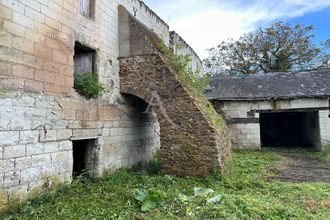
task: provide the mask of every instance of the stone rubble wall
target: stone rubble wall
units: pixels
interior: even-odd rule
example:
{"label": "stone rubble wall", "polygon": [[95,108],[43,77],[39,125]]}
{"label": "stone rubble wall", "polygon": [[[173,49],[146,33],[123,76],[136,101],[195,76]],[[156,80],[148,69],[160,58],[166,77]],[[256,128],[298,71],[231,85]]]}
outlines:
{"label": "stone rubble wall", "polygon": [[[247,114],[252,110],[262,110],[285,109],[310,108],[329,107],[329,103],[327,99],[317,99],[309,98],[307,99],[281,100],[273,101],[214,101],[213,104],[218,113],[224,116],[225,119],[241,119],[252,118]],[[260,126],[258,122],[254,123],[236,123],[228,125],[231,137],[233,143],[233,147],[237,149],[261,149],[260,136]],[[319,112],[320,131],[321,141],[321,145],[327,147],[330,143],[330,125],[329,110],[323,110]],[[254,118],[259,120],[259,113],[255,113]]]}
{"label": "stone rubble wall", "polygon": [[160,54],[155,53],[153,54],[137,55],[126,58],[121,58],[121,69],[120,73],[121,79],[121,93],[133,95],[153,105],[153,109],[157,115],[160,126],[160,134],[161,148],[160,152],[161,164],[161,173],[168,174],[180,176],[205,176],[214,170],[223,170],[230,151],[230,145],[226,126],[219,132],[212,126],[201,110],[198,102],[181,83],[178,79],[176,73],[171,70]]}
{"label": "stone rubble wall", "polygon": [[213,126],[205,115],[202,109],[200,100],[194,96],[190,90],[178,79],[177,73],[173,71],[163,56],[159,51],[158,45],[161,41],[158,37],[126,11],[122,8],[120,13],[123,18],[121,22],[127,26],[129,31],[121,32],[121,36],[126,39],[127,51],[125,51],[126,57],[120,57],[120,73],[121,93],[131,95],[137,97],[152,106],[152,110],[156,113],[160,127],[160,136],[161,146],[160,150],[161,168],[162,174],[167,174],[179,176],[206,176],[213,170],[223,171],[230,152],[230,140],[227,134],[227,127],[217,128]]}

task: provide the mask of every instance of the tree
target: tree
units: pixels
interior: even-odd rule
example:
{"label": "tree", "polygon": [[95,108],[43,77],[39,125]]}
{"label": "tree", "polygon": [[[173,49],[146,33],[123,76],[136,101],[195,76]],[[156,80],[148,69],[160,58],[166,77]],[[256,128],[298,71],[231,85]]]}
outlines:
{"label": "tree", "polygon": [[[209,49],[209,56],[204,61],[206,71],[213,75],[218,74],[230,75],[245,74],[253,74],[279,72],[283,72],[314,68],[316,64],[315,60],[320,54],[321,50],[313,44],[312,40],[314,36],[311,33],[313,26],[298,25],[294,26],[281,22],[277,22],[266,28],[261,28],[253,32],[244,35],[237,40],[230,39],[221,43],[215,48]],[[330,41],[327,45],[330,46]]]}
{"label": "tree", "polygon": [[320,57],[320,62],[319,60],[320,66],[318,67],[323,68],[330,68],[330,39],[329,39],[324,42],[322,42],[322,49],[321,53],[319,57]]}

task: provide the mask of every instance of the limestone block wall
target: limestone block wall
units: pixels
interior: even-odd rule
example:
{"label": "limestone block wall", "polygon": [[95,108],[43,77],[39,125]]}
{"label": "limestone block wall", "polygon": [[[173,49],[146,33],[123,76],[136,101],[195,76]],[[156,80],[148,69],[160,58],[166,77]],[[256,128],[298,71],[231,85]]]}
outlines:
{"label": "limestone block wall", "polygon": [[[251,111],[266,110],[286,109],[317,108],[325,108],[329,107],[328,99],[307,98],[305,99],[281,100],[271,101],[273,100],[257,101],[213,101],[213,104],[219,114],[223,115],[226,120],[233,122],[228,124],[234,148],[245,149],[260,149],[260,136],[259,113],[255,113],[251,116]],[[320,133],[321,139],[321,144],[325,146],[329,144],[330,136],[329,129],[330,125],[329,110],[319,111]],[[247,122],[241,122],[235,122],[235,119],[248,119]],[[250,120],[254,118],[258,120]]]}
{"label": "limestone block wall", "polygon": [[107,87],[107,92],[104,98],[113,102],[119,98],[119,64],[117,59],[119,55],[118,30],[118,5],[123,5],[149,28],[163,38],[165,42],[169,42],[169,26],[164,22],[141,1],[137,0],[118,0],[114,1],[100,0],[95,1],[95,16],[91,18],[84,17],[79,11],[79,0],[46,1],[40,0],[31,1],[3,0],[0,4],[0,16],[3,21],[3,28],[0,39],[0,51],[1,71],[0,86],[8,88],[16,88],[52,94],[60,94],[70,96],[73,92],[73,67],[74,41],[78,41],[97,50],[97,70],[100,81]]}
{"label": "limestone block wall", "polygon": [[125,105],[113,105],[103,102],[89,101],[69,98],[9,91],[1,91],[0,98],[0,181],[1,205],[18,196],[23,196],[32,191],[35,187],[39,187],[49,180],[56,179],[62,181],[71,181],[73,161],[72,148],[72,139],[79,138],[96,138],[95,154],[93,172],[99,176],[105,171],[110,171],[118,168],[131,166],[141,161],[149,161],[159,148],[159,126],[156,117],[152,114],[137,114],[135,109]]}
{"label": "limestone block wall", "polygon": [[249,150],[260,149],[261,147],[260,131],[260,127],[259,123],[253,123],[245,124],[242,123],[238,124],[228,124],[229,131],[231,138],[232,142],[232,146],[236,149],[245,149]]}
{"label": "limestone block wall", "polygon": [[[54,176],[60,180],[71,180],[72,170],[72,139],[96,137],[95,163],[93,168],[98,175],[105,171],[133,165],[138,162],[150,159],[159,147],[159,125],[154,114],[138,114],[135,109],[128,105],[125,98],[120,94],[119,69],[118,5],[123,5],[145,25],[169,43],[169,27],[140,0],[95,0],[95,15],[90,18],[83,16],[79,10],[79,0],[61,0],[57,1],[33,0],[0,0],[0,7],[0,172],[0,206],[17,196],[23,196],[37,187],[41,186],[47,178]],[[100,81],[106,88],[104,95],[98,99],[87,101],[73,90],[74,79],[73,60],[75,41],[96,50],[96,73]]]}
{"label": "limestone block wall", "polygon": [[326,110],[324,110],[319,112],[320,128],[321,143],[324,149],[330,149],[330,116],[330,112]]}

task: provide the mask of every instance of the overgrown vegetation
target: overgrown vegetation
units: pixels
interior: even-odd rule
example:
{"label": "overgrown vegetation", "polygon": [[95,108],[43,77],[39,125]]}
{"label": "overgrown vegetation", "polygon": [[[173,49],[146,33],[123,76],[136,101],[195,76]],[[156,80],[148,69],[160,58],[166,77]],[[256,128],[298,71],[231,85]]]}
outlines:
{"label": "overgrown vegetation", "polygon": [[77,91],[79,93],[87,98],[87,99],[96,98],[101,95],[104,91],[104,88],[102,84],[98,82],[98,80],[94,73],[86,72],[88,73],[76,74],[75,73],[74,80],[74,87]]}
{"label": "overgrown vegetation", "polygon": [[[293,183],[278,181],[267,181],[267,177],[278,173],[277,167],[281,162],[280,153],[271,151],[251,152],[243,152],[239,151],[233,153],[233,159],[229,170],[221,176],[215,174],[205,178],[181,178],[151,174],[144,172],[137,172],[122,170],[97,181],[83,178],[75,182],[70,186],[65,186],[57,190],[48,193],[7,212],[1,219],[215,219],[327,219],[330,215],[330,189],[329,184],[315,183]],[[305,154],[314,157],[320,157],[319,153],[305,152]]]}
{"label": "overgrown vegetation", "polygon": [[221,131],[225,125],[224,121],[214,109],[212,105],[206,98],[203,94],[209,84],[210,79],[210,75],[202,75],[199,69],[194,71],[191,66],[191,58],[189,55],[179,54],[174,54],[172,50],[166,46],[162,41],[157,46],[160,51],[165,57],[166,61],[173,71],[178,74],[178,78],[183,84],[192,94],[196,98],[201,109],[205,115],[214,127]]}

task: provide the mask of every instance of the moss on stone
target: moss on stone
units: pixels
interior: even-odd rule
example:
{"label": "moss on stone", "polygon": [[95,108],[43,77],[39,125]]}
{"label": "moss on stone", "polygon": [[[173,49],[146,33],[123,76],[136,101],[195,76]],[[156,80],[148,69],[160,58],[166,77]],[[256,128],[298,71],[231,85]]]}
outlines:
{"label": "moss on stone", "polygon": [[10,93],[10,90],[4,88],[0,88],[0,98],[2,98],[6,97],[6,93],[7,95],[9,91]]}
{"label": "moss on stone", "polygon": [[6,192],[1,190],[0,193],[0,211],[3,207],[3,206],[7,204],[8,200],[7,193]]}
{"label": "moss on stone", "polygon": [[161,41],[157,46],[158,50],[161,52],[172,70],[176,72],[179,80],[185,88],[189,90],[194,97],[196,102],[205,116],[209,121],[217,130],[221,132],[226,126],[225,122],[219,114],[215,110],[210,102],[206,98],[203,93],[209,84],[209,76],[206,75],[204,76],[201,75],[200,71],[194,71],[191,67],[190,62],[191,64],[191,57],[188,55],[177,55]]}

